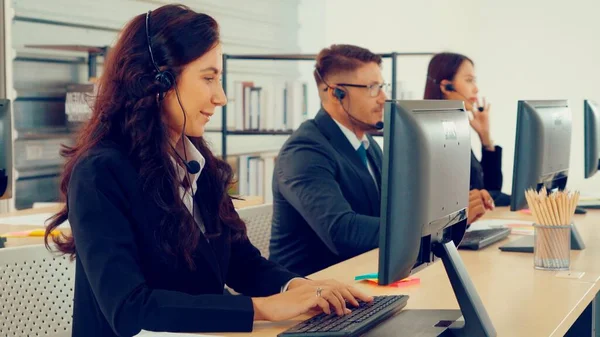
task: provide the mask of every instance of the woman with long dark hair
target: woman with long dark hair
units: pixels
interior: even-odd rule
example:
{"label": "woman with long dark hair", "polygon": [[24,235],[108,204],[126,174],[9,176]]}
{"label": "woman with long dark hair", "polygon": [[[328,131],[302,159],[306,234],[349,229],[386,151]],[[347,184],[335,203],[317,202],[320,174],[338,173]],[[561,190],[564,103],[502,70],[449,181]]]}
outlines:
{"label": "woman with long dark hair", "polygon": [[[236,212],[227,191],[232,181],[232,168],[212,154],[203,137],[204,129],[217,107],[227,103],[219,78],[222,71],[222,57],[218,23],[212,18],[179,5],[168,5],[136,17],[126,25],[108,56],[100,79],[92,116],[81,132],[75,146],[62,151],[67,160],[61,186],[67,202],[63,210],[54,216],[46,231],[47,247],[50,232],[68,218],[73,235],[53,238],[59,250],[74,257],[76,262],[73,326],[73,336],[134,336],[142,330],[184,332],[252,331],[254,320],[285,320],[316,308],[342,315],[349,312],[344,303],[358,304],[357,298],[368,302],[372,299],[352,287],[333,281],[316,281],[302,278],[263,258],[247,238],[245,225]],[[225,284],[244,295],[224,295]]]}
{"label": "woman with long dark hair", "polygon": [[[424,99],[443,99],[463,101],[467,110],[471,112],[470,121],[471,127],[478,135],[482,145],[482,158],[480,162],[472,151],[471,156],[471,183],[470,222],[484,214],[486,209],[493,209],[494,205],[507,206],[510,202],[510,197],[501,192],[503,177],[501,168],[502,164],[502,148],[494,144],[490,131],[489,115],[491,106],[483,99],[481,104],[478,96],[479,90],[477,85],[473,60],[463,55],[445,52],[434,55],[429,64],[425,90]],[[482,202],[474,203],[478,198]]]}

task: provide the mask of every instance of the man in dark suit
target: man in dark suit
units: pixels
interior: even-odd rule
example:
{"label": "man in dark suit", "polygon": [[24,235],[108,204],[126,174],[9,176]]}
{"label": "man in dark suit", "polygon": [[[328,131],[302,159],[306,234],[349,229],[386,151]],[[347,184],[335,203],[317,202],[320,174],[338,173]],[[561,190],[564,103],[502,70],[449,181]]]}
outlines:
{"label": "man in dark suit", "polygon": [[[387,97],[381,70],[381,57],[364,48],[348,45],[334,45],[321,51],[317,57],[314,74],[322,106],[315,118],[302,124],[283,146],[276,161],[273,179],[273,205],[274,209],[270,247],[270,259],[301,275],[307,275],[377,247],[379,242],[382,149],[369,133],[376,130],[383,119],[384,103]],[[481,197],[472,197],[469,203],[469,223],[486,211]]]}
{"label": "man in dark suit", "polygon": [[270,248],[270,258],[299,274],[306,275],[377,247],[379,240],[379,226],[382,150],[375,140],[367,133],[376,129],[374,125],[383,120],[384,103],[387,98],[381,70],[381,57],[359,47],[347,45],[334,45],[319,52],[314,73],[322,105],[315,118],[302,124],[283,146],[276,161],[273,179],[274,212]]}

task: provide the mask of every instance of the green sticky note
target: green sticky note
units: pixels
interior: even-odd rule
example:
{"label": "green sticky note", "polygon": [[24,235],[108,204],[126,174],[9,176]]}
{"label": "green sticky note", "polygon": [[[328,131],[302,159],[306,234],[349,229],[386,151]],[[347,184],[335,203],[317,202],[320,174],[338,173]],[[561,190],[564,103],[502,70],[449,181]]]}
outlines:
{"label": "green sticky note", "polygon": [[368,274],[367,274],[355,276],[355,280],[373,279],[378,279],[378,273],[370,273]]}

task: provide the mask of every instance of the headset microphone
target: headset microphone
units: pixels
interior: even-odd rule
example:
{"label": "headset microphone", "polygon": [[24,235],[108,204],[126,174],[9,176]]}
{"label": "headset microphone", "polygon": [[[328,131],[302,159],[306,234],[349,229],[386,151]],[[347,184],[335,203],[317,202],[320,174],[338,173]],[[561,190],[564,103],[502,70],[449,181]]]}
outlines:
{"label": "headset microphone", "polygon": [[189,174],[195,174],[199,172],[201,168],[199,162],[195,160],[192,160],[188,162],[183,158],[180,156],[178,152],[174,149],[175,150],[175,154],[180,158],[187,170]]}
{"label": "headset microphone", "polygon": [[373,124],[366,123],[354,117],[347,112],[349,111],[346,111],[346,112],[350,119],[359,124],[371,129],[382,130],[384,127],[384,122],[382,121],[378,121],[377,123]]}
{"label": "headset microphone", "polygon": [[192,174],[196,174],[196,173],[200,172],[200,167],[201,169],[199,162],[195,160],[192,160],[187,163],[187,168],[189,173]]}
{"label": "headset microphone", "polygon": [[372,124],[366,123],[356,118],[351,115],[346,111],[346,112],[350,119],[351,119],[355,122],[364,126],[371,129],[382,130],[384,127],[384,122],[380,121],[376,122],[378,123]]}
{"label": "headset microphone", "polygon": [[[180,158],[189,174],[197,174],[201,169],[199,162],[195,160],[187,161],[186,141],[182,138],[185,137],[186,118],[186,114],[180,98],[174,73],[168,70],[161,70],[156,61],[153,54],[150,30],[150,21],[151,11],[146,12],[145,29],[149,53],[151,62],[156,72],[154,79],[156,84],[158,84],[157,104],[165,98],[165,94],[173,87],[175,90],[176,96],[183,113],[183,124],[181,134],[181,138],[185,159],[181,157],[175,148],[172,147],[176,155]],[[193,195],[194,191],[190,177],[186,173],[186,177]],[[192,217],[195,217],[195,202],[192,202],[192,208],[191,213]]]}

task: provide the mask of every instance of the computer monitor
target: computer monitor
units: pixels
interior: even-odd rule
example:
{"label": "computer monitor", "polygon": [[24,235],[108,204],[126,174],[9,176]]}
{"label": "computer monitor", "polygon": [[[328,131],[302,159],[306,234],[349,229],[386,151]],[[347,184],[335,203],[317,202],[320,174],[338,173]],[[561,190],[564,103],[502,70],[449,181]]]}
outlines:
{"label": "computer monitor", "polygon": [[584,165],[585,163],[584,172],[585,179],[591,178],[598,170],[600,166],[600,134],[599,136],[600,128],[600,107],[594,101],[586,100],[584,102]]}
{"label": "computer monitor", "polygon": [[380,240],[378,280],[380,284],[385,285],[404,278],[441,258],[455,293],[465,321],[464,325],[449,329],[454,336],[495,336],[495,330],[468,275],[456,248],[465,234],[470,182],[470,127],[463,101],[434,100],[414,101],[386,101],[384,121],[384,148],[382,176]]}
{"label": "computer monitor", "polygon": [[0,99],[0,199],[9,199],[12,195],[12,127],[11,122],[10,101],[6,99]]}
{"label": "computer monitor", "polygon": [[511,204],[510,211],[519,211],[527,206],[525,191],[529,189],[539,190],[544,187],[550,191],[558,189],[565,189],[568,175],[570,155],[572,115],[567,100],[553,100],[525,101],[518,101],[516,136]]}

